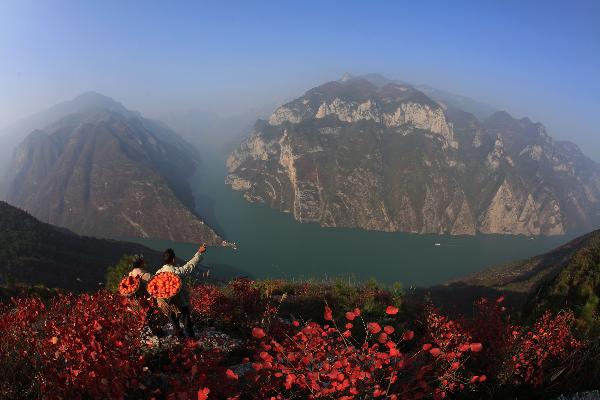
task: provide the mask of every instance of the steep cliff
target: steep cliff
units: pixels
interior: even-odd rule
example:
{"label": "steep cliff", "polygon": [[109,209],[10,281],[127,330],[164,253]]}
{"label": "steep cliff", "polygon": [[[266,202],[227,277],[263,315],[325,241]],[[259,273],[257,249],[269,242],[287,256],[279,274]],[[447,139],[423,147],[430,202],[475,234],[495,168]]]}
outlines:
{"label": "steep cliff", "polygon": [[598,222],[598,197],[600,193],[600,169],[597,164],[586,158],[574,144],[552,140],[541,125],[525,119],[517,120],[502,112],[495,113],[482,123],[472,115],[453,108],[446,109],[413,87],[395,83],[374,84],[367,79],[347,78],[311,89],[303,96],[276,109],[268,121],[258,120],[249,139],[231,154],[227,162],[230,173],[226,181],[235,189],[243,191],[247,200],[263,202],[279,210],[291,213],[300,222],[317,222],[324,226],[358,227],[371,230],[458,234],[493,233],[536,235],[562,234],[570,229],[590,229]]}
{"label": "steep cliff", "polygon": [[188,181],[198,164],[188,145],[174,133],[157,123],[130,112],[120,112],[109,109],[98,109],[69,115],[41,130],[34,131],[23,141],[14,154],[7,196],[9,202],[25,209],[43,221],[68,228],[81,234],[105,237],[151,237],[183,242],[206,242],[212,245],[219,245],[222,239],[193,212],[194,200]]}

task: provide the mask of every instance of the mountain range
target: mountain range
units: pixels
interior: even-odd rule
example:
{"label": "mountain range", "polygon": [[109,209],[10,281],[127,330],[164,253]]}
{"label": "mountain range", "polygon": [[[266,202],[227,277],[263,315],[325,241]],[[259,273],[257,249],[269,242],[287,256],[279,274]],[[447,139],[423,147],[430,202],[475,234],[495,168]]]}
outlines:
{"label": "mountain range", "polygon": [[[192,146],[163,124],[143,117],[138,113],[130,111],[118,102],[96,93],[90,92],[39,114],[22,125],[27,128],[38,126],[23,139],[14,152],[5,186],[5,196],[7,201],[26,210],[42,221],[67,228],[79,234],[103,237],[148,237],[183,242],[205,242],[211,245],[219,245],[223,240],[194,212],[195,204],[189,182],[200,163]],[[38,125],[54,118],[58,118],[44,126]],[[18,129],[11,140],[19,137]]]}
{"label": "mountain range", "polygon": [[558,235],[567,232],[593,229],[599,223],[600,167],[584,155],[574,143],[551,139],[542,124],[533,122],[527,118],[517,119],[502,111],[495,112],[483,121],[459,108],[460,102],[455,98],[450,105],[434,99],[413,86],[386,80],[378,75],[359,77],[346,76],[307,91],[304,95],[276,109],[267,121],[258,119],[250,137],[230,155],[227,162],[230,173],[226,181],[250,201],[263,202],[278,210],[291,213],[300,222],[315,222],[328,227],[357,227],[371,230],[466,235],[485,233],[536,235]]}

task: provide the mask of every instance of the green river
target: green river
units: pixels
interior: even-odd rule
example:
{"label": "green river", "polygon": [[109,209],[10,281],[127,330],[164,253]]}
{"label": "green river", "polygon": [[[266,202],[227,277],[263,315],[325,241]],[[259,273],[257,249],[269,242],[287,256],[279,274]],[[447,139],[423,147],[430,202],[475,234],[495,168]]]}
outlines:
{"label": "green river", "polygon": [[[359,281],[373,278],[382,283],[400,282],[404,287],[432,285],[469,274],[487,267],[543,253],[567,241],[575,236],[543,237],[530,238],[523,236],[495,235],[460,236],[377,232],[342,228],[324,228],[316,224],[302,224],[294,221],[291,215],[273,210],[264,205],[246,202],[241,194],[223,183],[227,172],[222,154],[216,151],[203,156],[202,173],[195,176],[192,182],[199,214],[225,238],[238,244],[238,249],[222,248],[210,248],[202,264],[210,269],[212,274],[222,277],[242,275],[258,278],[287,278],[302,279],[341,278]],[[149,239],[129,239],[159,250],[172,246],[180,258],[192,257],[197,245]]]}

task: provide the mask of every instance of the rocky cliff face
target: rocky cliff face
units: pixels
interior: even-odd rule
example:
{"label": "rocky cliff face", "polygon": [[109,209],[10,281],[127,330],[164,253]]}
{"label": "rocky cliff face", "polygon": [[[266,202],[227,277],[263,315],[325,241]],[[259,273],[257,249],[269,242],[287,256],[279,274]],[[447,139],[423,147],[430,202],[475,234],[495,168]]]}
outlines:
{"label": "rocky cliff face", "polygon": [[182,242],[206,242],[213,245],[221,244],[221,238],[193,212],[194,202],[188,181],[197,166],[195,156],[188,150],[189,146],[173,132],[152,121],[131,113],[122,113],[111,110],[95,110],[70,115],[41,130],[31,133],[16,150],[12,164],[12,174],[8,191],[8,201],[26,210],[43,221],[68,228],[80,234],[103,237],[145,237],[165,239]]}
{"label": "rocky cliff face", "polygon": [[309,91],[303,96],[276,109],[268,121],[258,121],[250,137],[228,159],[229,174],[227,181],[234,189],[241,190],[249,201],[263,202],[279,210],[292,213],[299,222],[319,222],[323,226],[357,227],[374,230],[426,233],[473,234],[477,232],[535,235],[556,235],[571,229],[589,229],[598,222],[598,200],[600,193],[600,167],[585,157],[574,144],[552,140],[541,125],[525,119],[517,120],[500,111],[482,123],[470,114],[454,109],[445,109],[419,91],[407,85],[389,84],[377,86],[365,79],[356,78],[327,83]]}

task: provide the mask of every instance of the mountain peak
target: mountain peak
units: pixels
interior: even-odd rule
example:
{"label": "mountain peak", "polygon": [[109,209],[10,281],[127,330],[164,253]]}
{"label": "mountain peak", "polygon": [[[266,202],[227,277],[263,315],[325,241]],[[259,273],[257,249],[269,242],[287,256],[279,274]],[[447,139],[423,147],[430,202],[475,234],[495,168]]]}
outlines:
{"label": "mountain peak", "polygon": [[353,79],[354,77],[354,76],[347,72],[342,75],[342,77],[338,80],[343,83],[344,83]]}
{"label": "mountain peak", "polygon": [[132,112],[128,110],[119,102],[110,97],[104,95],[94,91],[87,91],[62,104],[66,104],[75,112],[83,112],[100,110],[113,111],[122,114],[129,114]]}

